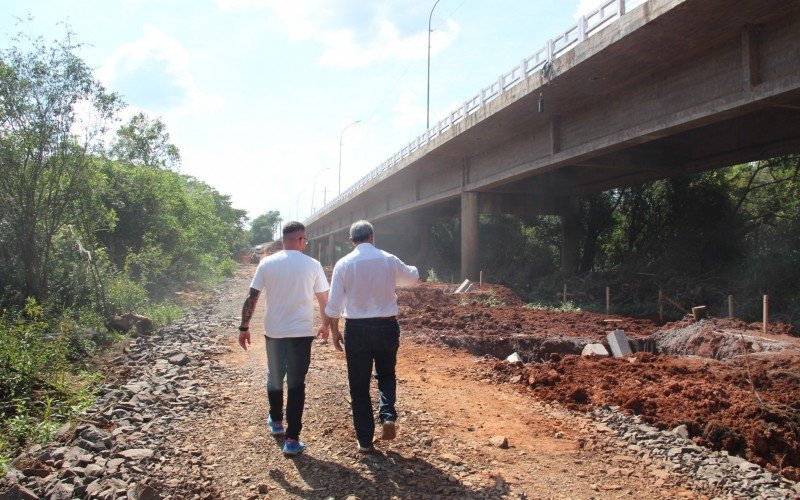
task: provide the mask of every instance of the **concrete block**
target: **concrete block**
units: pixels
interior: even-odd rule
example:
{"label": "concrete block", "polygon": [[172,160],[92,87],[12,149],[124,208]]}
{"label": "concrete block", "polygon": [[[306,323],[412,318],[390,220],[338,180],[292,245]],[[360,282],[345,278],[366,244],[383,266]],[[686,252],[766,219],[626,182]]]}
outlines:
{"label": "concrete block", "polygon": [[618,329],[608,334],[607,338],[614,357],[621,357],[633,354],[626,336],[624,330]]}
{"label": "concrete block", "polygon": [[707,318],[708,314],[707,306],[704,305],[692,307],[692,314],[695,320],[699,320]]}
{"label": "concrete block", "polygon": [[592,344],[588,344],[584,347],[582,351],[581,356],[586,357],[592,357],[596,356],[601,357],[605,357],[609,356],[608,351],[603,344],[594,343]]}
{"label": "concrete block", "polygon": [[454,293],[463,293],[470,287],[471,283],[469,279],[465,279],[460,286],[456,289]]}

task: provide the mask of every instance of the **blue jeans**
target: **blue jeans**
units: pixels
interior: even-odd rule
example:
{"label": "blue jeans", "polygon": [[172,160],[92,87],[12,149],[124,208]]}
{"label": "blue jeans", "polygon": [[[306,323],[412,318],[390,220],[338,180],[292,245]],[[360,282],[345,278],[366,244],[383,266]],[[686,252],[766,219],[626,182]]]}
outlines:
{"label": "blue jeans", "polygon": [[371,446],[375,430],[375,423],[370,392],[370,385],[373,363],[380,397],[379,406],[379,415],[381,422],[398,419],[395,408],[396,396],[396,379],[395,370],[397,354],[399,346],[399,327],[396,318],[385,318],[347,319],[345,324],[344,335],[345,352],[346,356],[354,425],[357,438],[361,446]]}
{"label": "blue jeans", "polygon": [[309,368],[312,341],[314,337],[278,338],[266,337],[267,368],[266,385],[269,404],[269,415],[273,421],[283,421],[283,386],[285,377],[287,388],[286,411],[287,424],[286,429],[286,438],[298,439],[302,426],[302,418],[305,396],[305,378]]}

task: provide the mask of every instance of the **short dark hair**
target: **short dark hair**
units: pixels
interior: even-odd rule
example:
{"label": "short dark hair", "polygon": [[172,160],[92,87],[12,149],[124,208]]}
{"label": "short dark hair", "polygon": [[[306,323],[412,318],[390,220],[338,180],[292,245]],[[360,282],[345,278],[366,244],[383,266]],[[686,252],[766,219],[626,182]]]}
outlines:
{"label": "short dark hair", "polygon": [[284,225],[282,233],[284,240],[287,235],[301,231],[305,231],[305,226],[301,222],[295,221],[291,221]]}
{"label": "short dark hair", "polygon": [[350,228],[350,239],[355,243],[359,243],[368,242],[374,233],[374,230],[372,224],[365,220],[360,220],[353,223]]}

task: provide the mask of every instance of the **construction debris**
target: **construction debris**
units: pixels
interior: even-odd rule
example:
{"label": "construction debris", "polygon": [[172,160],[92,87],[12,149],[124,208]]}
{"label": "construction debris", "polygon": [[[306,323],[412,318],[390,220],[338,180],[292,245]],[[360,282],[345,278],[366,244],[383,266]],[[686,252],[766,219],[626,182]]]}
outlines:
{"label": "construction debris", "polygon": [[465,293],[472,289],[474,285],[473,284],[469,279],[465,279],[460,286],[456,289],[454,293]]}
{"label": "construction debris", "polygon": [[628,340],[623,330],[618,329],[608,334],[607,339],[614,357],[621,357],[631,355],[632,353]]}
{"label": "construction debris", "polygon": [[587,344],[583,349],[580,356],[587,357],[591,357],[595,356],[602,357],[606,357],[610,355],[608,351],[603,344],[597,343],[593,343],[591,344]]}
{"label": "construction debris", "polygon": [[707,318],[708,314],[707,306],[704,305],[692,307],[692,315],[696,321],[702,319]]}
{"label": "construction debris", "polygon": [[489,442],[492,446],[503,449],[508,449],[509,445],[508,440],[505,436],[497,435],[489,438]]}

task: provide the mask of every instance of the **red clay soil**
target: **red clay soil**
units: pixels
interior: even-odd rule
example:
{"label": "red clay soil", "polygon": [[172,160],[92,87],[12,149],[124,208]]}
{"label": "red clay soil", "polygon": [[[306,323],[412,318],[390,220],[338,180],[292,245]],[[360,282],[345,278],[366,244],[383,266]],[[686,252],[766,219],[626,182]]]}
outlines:
{"label": "red clay soil", "polygon": [[[512,363],[497,361],[486,364],[497,383],[517,383],[528,393],[544,401],[557,401],[571,408],[585,410],[595,405],[611,405],[641,416],[656,427],[669,430],[685,423],[695,443],[740,455],[794,480],[800,480],[800,350],[791,349],[733,357],[722,361],[696,356],[669,356],[640,352],[629,358],[585,358],[551,352],[547,363]],[[506,288],[495,285],[470,294],[445,293],[446,284],[425,284],[398,292],[402,331],[423,342],[436,341],[459,347],[466,345],[463,339],[468,338],[487,352],[491,352],[491,345],[505,339],[549,339],[554,337],[590,341],[603,341],[610,330],[622,328],[630,340],[640,340],[657,333],[693,325],[693,319],[658,327],[653,321],[591,313],[555,312],[525,308],[522,301]],[[715,333],[757,336],[762,339],[778,340],[792,347],[799,343],[790,325],[770,325],[770,335],[762,337],[759,324],[748,324],[738,320],[714,320],[708,323]],[[451,343],[452,339],[462,339],[460,344]]]}
{"label": "red clay soil", "polygon": [[506,287],[499,285],[486,285],[480,290],[466,294],[445,293],[446,285],[438,283],[423,283],[416,288],[398,290],[398,302],[400,306],[401,322],[405,329],[432,334],[465,334],[480,336],[493,336],[526,335],[539,338],[560,337],[595,339],[604,339],[608,332],[621,327],[630,338],[643,337],[655,332],[659,327],[649,319],[640,319],[586,312],[571,312],[555,313],[541,309],[526,308],[523,301]]}
{"label": "red clay soil", "polygon": [[584,358],[577,356],[558,357],[545,364],[518,366],[497,362],[495,367],[500,379],[507,379],[520,374],[519,383],[530,387],[536,396],[546,401],[556,400],[573,409],[586,409],[593,405],[606,404],[619,406],[659,428],[669,430],[685,423],[695,443],[715,449],[723,449],[775,470],[780,467],[782,473],[793,480],[800,480],[800,410],[800,357],[796,351],[748,359],[741,357],[723,362],[694,357],[659,356],[647,353],[638,353],[632,358]]}

